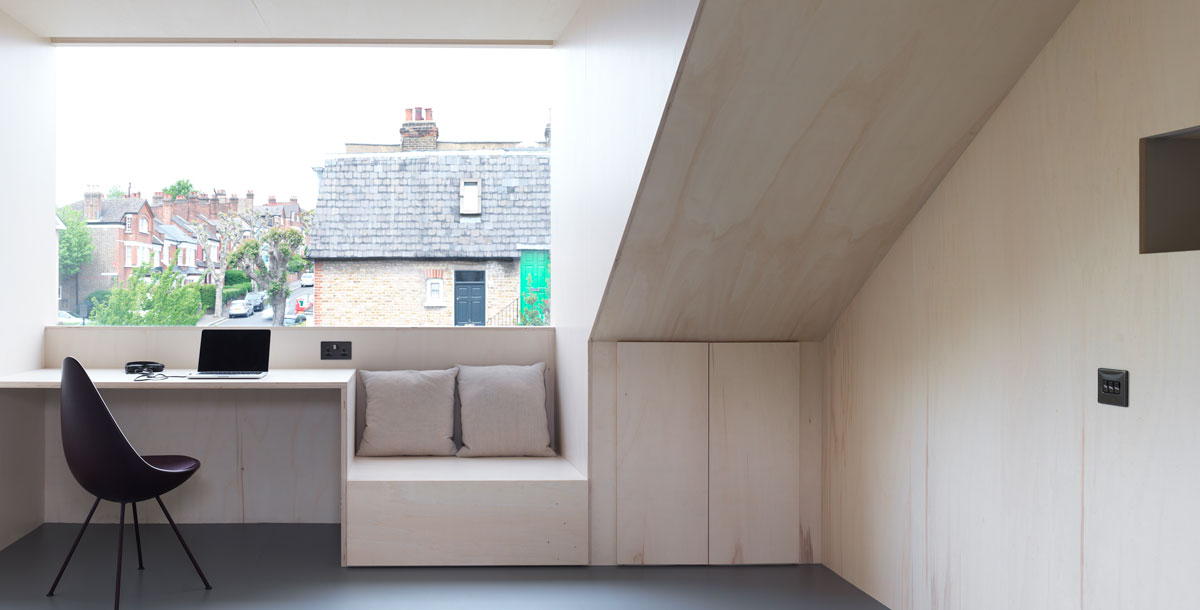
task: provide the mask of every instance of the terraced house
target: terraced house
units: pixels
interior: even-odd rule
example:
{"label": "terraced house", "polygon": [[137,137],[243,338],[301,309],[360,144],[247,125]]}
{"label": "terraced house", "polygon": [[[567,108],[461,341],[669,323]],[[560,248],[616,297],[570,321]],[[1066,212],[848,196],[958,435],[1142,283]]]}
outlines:
{"label": "terraced house", "polygon": [[549,317],[550,177],[549,125],[544,142],[440,142],[431,109],[407,109],[401,144],[347,144],[346,153],[329,158],[317,171],[320,178],[319,196],[308,253],[315,262],[314,316],[316,325],[503,326],[547,324]]}

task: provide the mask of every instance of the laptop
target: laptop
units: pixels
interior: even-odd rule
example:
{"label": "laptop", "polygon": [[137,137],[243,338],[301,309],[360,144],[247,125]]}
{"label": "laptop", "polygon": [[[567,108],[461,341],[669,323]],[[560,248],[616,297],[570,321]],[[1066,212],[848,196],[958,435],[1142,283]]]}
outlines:
{"label": "laptop", "polygon": [[188,379],[256,379],[264,377],[268,371],[271,331],[267,329],[247,329],[243,330],[223,329],[204,329],[202,333],[197,372],[188,375]]}

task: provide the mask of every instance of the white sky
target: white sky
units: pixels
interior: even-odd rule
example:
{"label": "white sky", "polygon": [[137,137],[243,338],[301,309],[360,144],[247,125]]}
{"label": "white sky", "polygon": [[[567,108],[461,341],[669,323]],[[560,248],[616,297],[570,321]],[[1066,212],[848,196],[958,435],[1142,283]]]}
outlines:
{"label": "white sky", "polygon": [[123,47],[66,46],[57,48],[57,206],[80,200],[88,184],[96,184],[103,193],[116,184],[148,197],[180,178],[188,178],[201,193],[223,188],[229,195],[254,190],[256,202],[264,203],[270,194],[284,200],[296,195],[304,207],[316,205],[317,179],[312,167],[322,165],[327,154],[344,152],[345,142],[399,143],[405,107],[433,107],[440,140],[541,140],[556,86],[550,50],[534,49],[374,47],[157,46]]}

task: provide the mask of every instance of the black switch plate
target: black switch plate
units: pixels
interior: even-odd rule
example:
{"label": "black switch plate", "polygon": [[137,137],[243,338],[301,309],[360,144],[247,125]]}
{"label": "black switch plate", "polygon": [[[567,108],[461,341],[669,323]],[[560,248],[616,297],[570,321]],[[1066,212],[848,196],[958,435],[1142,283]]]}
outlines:
{"label": "black switch plate", "polygon": [[1129,407],[1129,371],[1101,368],[1098,371],[1098,401],[1102,404],[1123,407]]}
{"label": "black switch plate", "polygon": [[350,360],[352,356],[351,348],[352,344],[348,341],[321,341],[321,360]]}

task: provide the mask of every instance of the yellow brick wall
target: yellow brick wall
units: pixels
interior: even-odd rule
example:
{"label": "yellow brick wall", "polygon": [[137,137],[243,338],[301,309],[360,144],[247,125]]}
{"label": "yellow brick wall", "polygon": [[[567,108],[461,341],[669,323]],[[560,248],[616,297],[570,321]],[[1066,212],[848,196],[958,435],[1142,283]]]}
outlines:
{"label": "yellow brick wall", "polygon": [[[454,326],[454,270],[485,270],[487,317],[489,321],[519,298],[520,283],[518,259],[478,261],[454,260],[395,260],[317,261],[315,267],[314,308],[314,326]],[[444,277],[441,305],[426,304],[426,281],[429,270],[442,270]]]}

